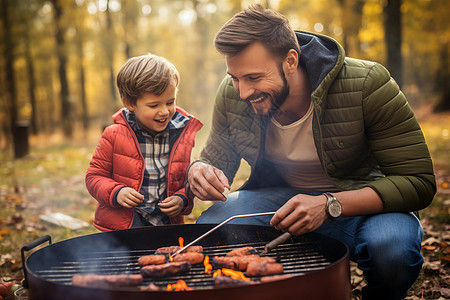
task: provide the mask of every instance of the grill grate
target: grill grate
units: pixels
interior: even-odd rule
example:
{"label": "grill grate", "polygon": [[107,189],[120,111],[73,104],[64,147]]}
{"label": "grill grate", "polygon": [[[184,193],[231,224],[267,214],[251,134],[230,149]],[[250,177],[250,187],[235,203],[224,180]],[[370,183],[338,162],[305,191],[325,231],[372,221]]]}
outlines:
{"label": "grill grate", "polygon": [[[135,274],[139,273],[140,268],[137,262],[139,257],[146,255],[153,254],[156,249],[149,250],[116,251],[96,252],[91,252],[80,254],[80,258],[75,261],[60,261],[48,269],[43,269],[35,271],[38,276],[49,281],[61,284],[70,285],[72,277],[76,274],[90,273],[99,274],[125,274],[130,273]],[[332,263],[326,257],[321,249],[320,245],[313,241],[296,241],[296,242],[279,246],[266,255],[274,258],[284,266],[284,274],[297,275],[302,275],[325,268]],[[205,273],[203,264],[192,265],[191,270],[186,274],[161,278],[144,279],[142,286],[153,283],[160,287],[165,288],[168,284],[172,284],[181,279],[185,281],[189,287],[196,289],[207,289],[214,288],[214,284],[212,276]],[[259,243],[250,243],[209,247],[203,247],[203,253],[211,258],[215,256],[225,256],[230,250],[247,246],[252,246],[262,254],[265,243],[261,242]]]}

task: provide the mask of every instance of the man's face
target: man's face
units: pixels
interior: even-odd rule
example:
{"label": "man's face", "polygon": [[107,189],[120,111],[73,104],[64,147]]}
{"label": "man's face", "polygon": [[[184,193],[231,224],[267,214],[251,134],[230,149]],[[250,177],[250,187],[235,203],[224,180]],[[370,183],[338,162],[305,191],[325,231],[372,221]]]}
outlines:
{"label": "man's face", "polygon": [[226,62],[228,69],[228,74],[232,77],[234,87],[242,99],[249,101],[258,115],[272,115],[281,105],[285,100],[289,93],[289,88],[282,67],[282,62],[277,58],[273,57],[267,49],[259,42],[255,42],[236,55],[226,57]]}

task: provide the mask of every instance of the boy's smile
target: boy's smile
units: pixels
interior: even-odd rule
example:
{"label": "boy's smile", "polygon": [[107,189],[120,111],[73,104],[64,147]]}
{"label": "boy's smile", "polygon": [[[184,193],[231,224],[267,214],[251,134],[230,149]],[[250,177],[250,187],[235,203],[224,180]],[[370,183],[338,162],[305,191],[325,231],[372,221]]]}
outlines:
{"label": "boy's smile", "polygon": [[135,104],[127,104],[126,107],[135,113],[136,119],[139,125],[153,135],[163,131],[167,126],[170,120],[174,114],[176,109],[175,101],[176,97],[176,87],[172,85],[169,85],[164,93],[158,96],[153,94],[144,94],[142,97],[138,98]]}

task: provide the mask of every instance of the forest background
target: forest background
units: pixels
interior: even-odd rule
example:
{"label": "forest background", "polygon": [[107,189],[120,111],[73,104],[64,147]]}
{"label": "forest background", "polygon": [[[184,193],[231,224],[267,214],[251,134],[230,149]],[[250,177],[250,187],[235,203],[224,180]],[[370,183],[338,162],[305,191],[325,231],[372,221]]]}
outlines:
{"label": "forest background", "polygon": [[[20,276],[19,248],[45,232],[53,233],[55,241],[97,231],[91,226],[80,231],[63,230],[41,222],[39,215],[57,210],[91,223],[96,203],[84,188],[84,176],[87,166],[104,127],[112,122],[111,115],[122,106],[115,85],[115,77],[119,68],[128,58],[150,52],[165,57],[175,64],[182,75],[177,104],[197,116],[205,125],[197,137],[194,158],[198,156],[209,132],[215,92],[226,71],[224,60],[214,49],[213,40],[218,29],[233,15],[252,3],[259,3],[276,10],[288,17],[294,29],[330,35],[344,46],[347,56],[376,61],[385,65],[402,88],[415,112],[423,129],[432,154],[439,188],[432,207],[427,210],[423,219],[424,228],[428,230],[427,240],[431,277],[423,277],[411,293],[420,297],[426,291],[427,297],[450,297],[448,270],[448,235],[449,223],[448,211],[450,204],[448,184],[449,173],[450,79],[450,7],[447,0],[268,0],[263,1],[227,0],[19,0],[0,0],[0,247],[2,279]],[[233,185],[237,187],[245,180],[248,170],[244,163]],[[192,222],[209,203],[200,203],[186,221]]]}

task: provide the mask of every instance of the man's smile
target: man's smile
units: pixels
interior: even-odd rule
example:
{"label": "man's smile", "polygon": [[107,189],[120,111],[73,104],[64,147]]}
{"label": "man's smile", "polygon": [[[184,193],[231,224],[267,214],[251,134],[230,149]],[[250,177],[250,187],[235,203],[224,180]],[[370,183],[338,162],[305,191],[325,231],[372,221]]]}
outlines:
{"label": "man's smile", "polygon": [[262,102],[266,100],[268,96],[269,95],[262,95],[257,97],[252,99],[253,98],[249,98],[247,99],[250,103],[254,104],[257,104]]}

